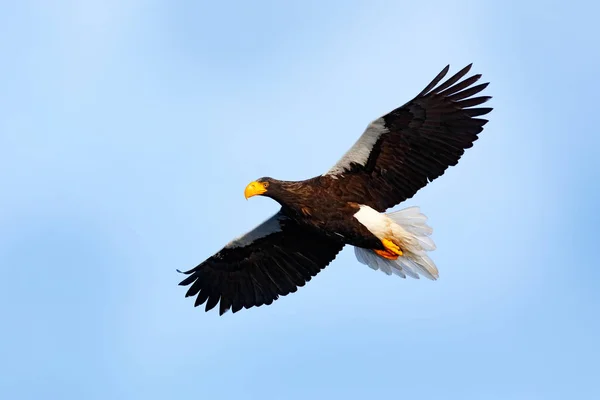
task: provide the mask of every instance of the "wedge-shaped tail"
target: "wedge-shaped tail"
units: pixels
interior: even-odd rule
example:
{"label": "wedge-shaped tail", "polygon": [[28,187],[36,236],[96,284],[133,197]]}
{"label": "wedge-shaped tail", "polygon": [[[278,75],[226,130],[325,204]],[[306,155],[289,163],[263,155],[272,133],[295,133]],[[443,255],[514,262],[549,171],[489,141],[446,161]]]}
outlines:
{"label": "wedge-shaped tail", "polygon": [[380,270],[389,275],[395,274],[404,278],[408,276],[417,279],[422,275],[435,281],[439,276],[438,270],[433,261],[427,256],[426,252],[435,250],[436,246],[430,236],[433,229],[426,224],[427,218],[424,214],[420,213],[419,207],[410,207],[405,209],[385,214],[402,229],[397,230],[402,238],[398,238],[403,244],[403,255],[394,260],[387,259],[379,256],[372,250],[355,247],[355,253],[358,261],[366,265],[375,270]]}

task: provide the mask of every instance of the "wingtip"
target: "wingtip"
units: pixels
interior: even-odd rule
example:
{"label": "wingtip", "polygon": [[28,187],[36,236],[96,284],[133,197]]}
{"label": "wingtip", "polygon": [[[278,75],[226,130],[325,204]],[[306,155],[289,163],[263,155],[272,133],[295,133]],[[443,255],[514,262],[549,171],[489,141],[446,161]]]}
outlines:
{"label": "wingtip", "polygon": [[460,74],[461,76],[461,77],[469,73],[472,67],[473,63],[471,63],[469,64],[460,70],[457,74],[457,75]]}
{"label": "wingtip", "polygon": [[183,271],[179,269],[175,269],[177,270],[175,271],[181,274],[189,275],[190,274],[196,270],[197,270],[197,267],[191,269],[190,270],[184,271]]}
{"label": "wingtip", "polygon": [[223,316],[225,314],[230,311],[230,308],[225,309],[223,310],[224,309],[219,310],[219,316]]}
{"label": "wingtip", "polygon": [[191,278],[192,277],[187,277],[178,284],[180,286],[187,286],[192,283],[195,279]]}

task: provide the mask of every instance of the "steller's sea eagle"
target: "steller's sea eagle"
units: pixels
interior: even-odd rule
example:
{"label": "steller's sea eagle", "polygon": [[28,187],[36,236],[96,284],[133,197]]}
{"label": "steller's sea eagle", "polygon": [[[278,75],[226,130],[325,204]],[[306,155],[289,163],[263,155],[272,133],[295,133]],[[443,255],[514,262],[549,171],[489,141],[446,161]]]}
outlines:
{"label": "steller's sea eagle", "polygon": [[194,268],[184,273],[190,275],[179,284],[189,287],[185,297],[196,296],[195,307],[206,302],[205,310],[209,311],[220,302],[219,313],[270,304],[279,297],[295,291],[326,267],[346,245],[353,245],[358,261],[386,274],[417,278],[421,275],[433,280],[438,279],[438,270],[426,253],[436,248],[429,236],[432,232],[419,208],[413,207],[390,213],[386,210],[410,198],[429,182],[442,175],[448,167],[456,165],[466,149],[471,147],[488,120],[479,117],[489,113],[493,108],[477,107],[492,97],[486,96],[473,97],[487,87],[488,83],[474,85],[482,75],[475,75],[458,82],[471,70],[469,65],[439,85],[449,70],[447,65],[420,94],[407,103],[370,123],[360,138],[332,168],[322,175],[302,181],[282,181],[267,177],[251,182],[245,189],[245,198],[260,195],[270,197],[282,205],[278,212],[251,231],[229,243],[218,252]]}

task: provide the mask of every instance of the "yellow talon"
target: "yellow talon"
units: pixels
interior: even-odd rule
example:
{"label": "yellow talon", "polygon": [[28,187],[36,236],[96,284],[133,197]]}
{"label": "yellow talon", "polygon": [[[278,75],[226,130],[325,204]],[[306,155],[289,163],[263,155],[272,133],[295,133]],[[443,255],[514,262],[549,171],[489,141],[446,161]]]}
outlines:
{"label": "yellow talon", "polygon": [[387,239],[382,239],[382,243],[386,249],[387,250],[397,255],[397,256],[401,256],[404,254],[403,253],[397,245],[391,241]]}
{"label": "yellow talon", "polygon": [[384,258],[392,260],[396,260],[398,257],[396,254],[392,253],[387,250],[383,250],[376,249],[372,250],[381,257]]}
{"label": "yellow talon", "polygon": [[394,260],[403,255],[403,253],[398,246],[391,241],[387,239],[380,240],[385,248],[385,250],[381,250],[375,249],[375,253],[384,258]]}

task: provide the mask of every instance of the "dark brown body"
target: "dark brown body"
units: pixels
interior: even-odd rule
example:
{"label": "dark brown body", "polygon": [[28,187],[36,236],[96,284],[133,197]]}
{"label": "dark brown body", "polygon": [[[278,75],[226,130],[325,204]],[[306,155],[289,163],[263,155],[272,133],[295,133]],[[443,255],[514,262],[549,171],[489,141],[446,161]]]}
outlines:
{"label": "dark brown body", "polygon": [[282,205],[282,212],[291,218],[325,236],[339,242],[359,247],[374,249],[383,249],[382,242],[353,216],[359,211],[360,205],[357,201],[361,195],[354,195],[349,191],[336,190],[337,183],[335,178],[327,176],[319,176],[303,181],[279,181],[272,178],[260,178],[258,182],[268,182],[269,186],[265,196],[270,197]]}

